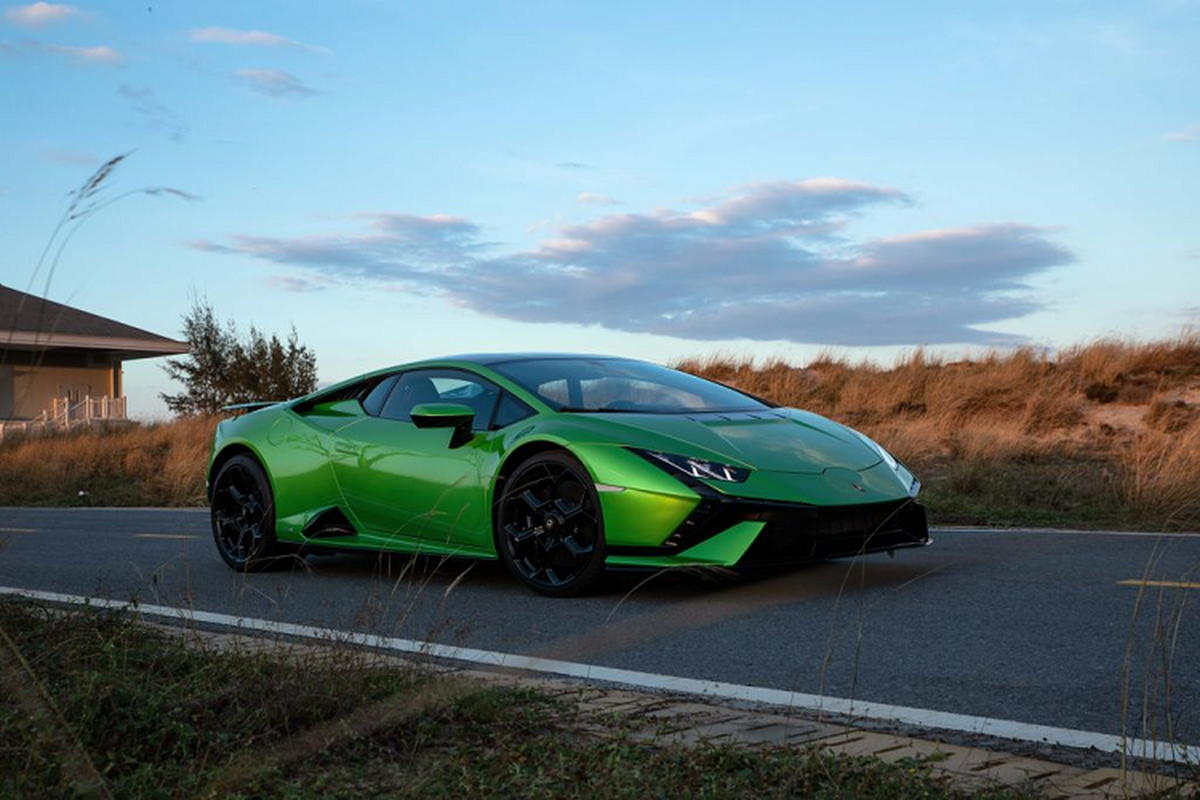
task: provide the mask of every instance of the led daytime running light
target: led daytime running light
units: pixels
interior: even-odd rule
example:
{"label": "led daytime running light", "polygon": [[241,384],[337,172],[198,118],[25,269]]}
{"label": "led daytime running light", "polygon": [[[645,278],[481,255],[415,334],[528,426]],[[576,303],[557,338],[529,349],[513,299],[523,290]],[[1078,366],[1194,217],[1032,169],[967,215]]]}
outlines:
{"label": "led daytime running light", "polygon": [[673,454],[651,451],[639,451],[651,460],[667,466],[674,471],[693,478],[733,483],[740,483],[745,481],[750,474],[750,470],[721,463],[692,458]]}

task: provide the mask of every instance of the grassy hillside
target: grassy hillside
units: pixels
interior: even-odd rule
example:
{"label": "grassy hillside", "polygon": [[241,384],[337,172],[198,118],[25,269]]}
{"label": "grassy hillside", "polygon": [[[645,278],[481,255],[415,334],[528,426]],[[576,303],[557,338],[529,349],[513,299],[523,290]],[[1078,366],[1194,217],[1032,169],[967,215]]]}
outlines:
{"label": "grassy hillside", "polygon": [[[804,366],[712,356],[675,365],[784,404],[808,409],[861,429],[878,440],[914,469],[924,484],[922,496],[936,523],[1056,525],[1078,527],[1128,526],[1158,529],[1200,528],[1200,335],[1188,334],[1173,340],[1145,343],[1106,341],[1070,348],[1053,358],[1030,349],[992,353],[977,361],[943,362],[919,350],[888,369],[824,356]],[[15,438],[0,443],[0,504],[188,505],[204,503],[203,472],[214,420],[190,419],[111,432]]]}

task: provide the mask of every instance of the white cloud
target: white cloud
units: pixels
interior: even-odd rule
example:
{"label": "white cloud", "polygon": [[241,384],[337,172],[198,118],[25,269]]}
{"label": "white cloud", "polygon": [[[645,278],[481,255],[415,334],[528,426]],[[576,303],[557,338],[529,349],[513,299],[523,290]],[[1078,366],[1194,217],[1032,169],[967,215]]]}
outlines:
{"label": "white cloud", "polygon": [[589,192],[581,192],[576,197],[577,201],[583,204],[591,205],[606,206],[621,205],[621,201],[607,195]]}
{"label": "white cloud", "polygon": [[121,66],[124,60],[121,54],[116,50],[107,46],[78,47],[50,44],[38,44],[37,48],[43,51],[63,56],[78,63],[103,65],[108,66]]}
{"label": "white cloud", "polygon": [[277,47],[294,48],[317,54],[326,54],[330,52],[327,48],[310,45],[268,32],[252,30],[240,30],[214,26],[191,30],[188,37],[196,42],[225,44],[243,46]]}
{"label": "white cloud", "polygon": [[320,291],[326,288],[326,283],[302,277],[290,275],[275,275],[267,277],[266,282],[269,287],[291,292],[301,292]]}
{"label": "white cloud", "polygon": [[6,8],[3,16],[12,24],[28,28],[38,28],[62,22],[72,18],[86,16],[77,7],[65,4],[55,4],[44,2],[36,2],[28,5],[14,6]]}
{"label": "white cloud", "polygon": [[253,90],[274,97],[294,97],[305,98],[313,95],[317,92],[306,85],[297,77],[281,70],[267,69],[243,69],[236,71],[235,76],[242,81]]}
{"label": "white cloud", "polygon": [[124,59],[120,52],[109,46],[80,47],[52,44],[25,38],[16,43],[0,42],[0,54],[15,57],[25,57],[43,55],[59,56],[79,65],[94,65],[118,67],[123,65]]}
{"label": "white cloud", "polygon": [[1178,131],[1171,132],[1164,134],[1162,138],[1167,141],[1176,142],[1193,142],[1200,141],[1200,123],[1190,125]]}
{"label": "white cloud", "polygon": [[481,240],[478,225],[456,217],[374,213],[359,215],[368,225],[355,233],[283,237],[236,235],[223,242],[196,242],[195,247],[212,252],[244,255],[292,267],[302,278],[406,287],[407,291],[438,294],[456,305],[494,316],[532,322],[570,322],[702,340],[742,338],[847,345],[994,342],[1016,338],[982,331],[978,326],[1015,318],[1043,308],[1027,279],[1074,260],[1072,253],[1051,241],[1049,229],[1013,223],[990,224],[855,241],[845,234],[850,219],[877,206],[910,204],[909,196],[895,189],[830,178],[748,184],[692,210],[659,209],[645,213],[607,214],[584,224],[566,225],[532,249],[507,253]]}

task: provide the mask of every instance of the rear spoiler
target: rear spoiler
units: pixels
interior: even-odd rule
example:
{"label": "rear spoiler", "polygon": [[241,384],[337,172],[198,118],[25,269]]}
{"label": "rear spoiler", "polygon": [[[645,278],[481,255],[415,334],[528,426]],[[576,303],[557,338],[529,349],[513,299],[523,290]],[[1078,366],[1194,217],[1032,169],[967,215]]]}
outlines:
{"label": "rear spoiler", "polygon": [[221,411],[228,412],[241,412],[246,413],[276,405],[282,401],[255,401],[251,402],[246,402],[228,405],[221,408]]}

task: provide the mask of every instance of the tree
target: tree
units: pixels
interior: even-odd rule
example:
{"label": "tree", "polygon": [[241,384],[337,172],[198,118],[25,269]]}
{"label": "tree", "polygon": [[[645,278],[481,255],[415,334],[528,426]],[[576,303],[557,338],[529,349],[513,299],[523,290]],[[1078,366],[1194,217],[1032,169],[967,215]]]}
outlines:
{"label": "tree", "polygon": [[184,317],[183,335],[190,346],[189,356],[179,359],[170,359],[163,368],[169,377],[182,383],[185,391],[176,395],[159,394],[175,415],[214,414],[227,404],[264,400],[283,400],[310,393],[316,389],[316,355],[311,349],[299,343],[297,331],[293,326],[285,344],[274,334],[269,339],[252,325],[245,342],[239,338],[235,324],[231,320],[222,327],[209,302],[197,299]]}

